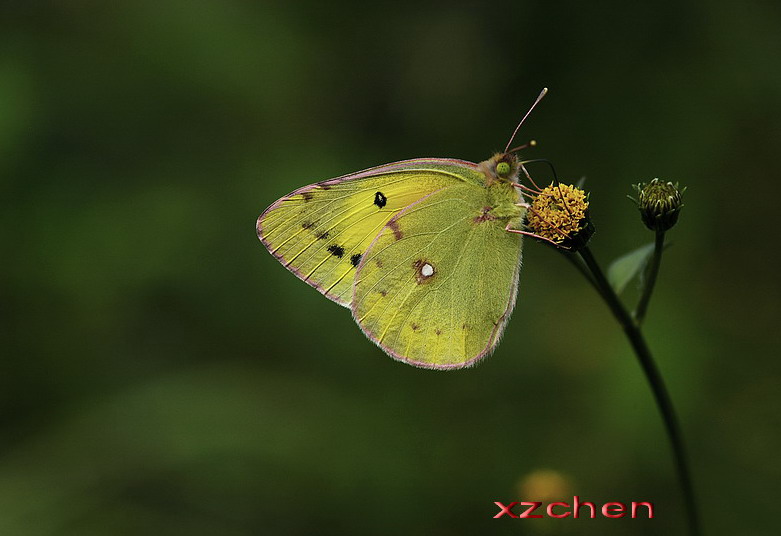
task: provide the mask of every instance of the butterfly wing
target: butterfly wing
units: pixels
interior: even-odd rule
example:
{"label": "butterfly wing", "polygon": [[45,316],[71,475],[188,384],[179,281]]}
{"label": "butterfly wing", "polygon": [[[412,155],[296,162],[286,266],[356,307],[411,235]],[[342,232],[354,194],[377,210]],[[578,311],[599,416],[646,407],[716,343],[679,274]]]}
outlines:
{"label": "butterfly wing", "polygon": [[471,365],[491,351],[498,341],[515,303],[521,251],[521,236],[504,231],[508,221],[487,216],[485,209],[491,205],[488,188],[463,183],[435,191],[397,214],[391,219],[366,251],[356,274],[352,304],[353,315],[366,335],[393,357],[416,366],[438,369],[459,368]]}
{"label": "butterfly wing", "polygon": [[443,188],[466,183],[477,184],[484,179],[474,163],[447,159],[416,159],[381,166],[301,188],[282,198],[271,206],[257,219],[257,235],[273,255],[289,270],[332,300],[347,307],[351,304],[353,279],[358,265],[370,244],[395,214],[427,195]]}

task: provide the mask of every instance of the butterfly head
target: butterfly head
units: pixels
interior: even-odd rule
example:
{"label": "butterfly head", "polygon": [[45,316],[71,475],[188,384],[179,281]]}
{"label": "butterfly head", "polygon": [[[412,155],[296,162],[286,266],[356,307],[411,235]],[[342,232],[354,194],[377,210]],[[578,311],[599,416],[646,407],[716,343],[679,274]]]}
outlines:
{"label": "butterfly head", "polygon": [[520,168],[519,160],[515,154],[511,152],[498,153],[480,164],[480,169],[486,175],[486,180],[489,185],[495,182],[500,181],[518,182],[518,176]]}

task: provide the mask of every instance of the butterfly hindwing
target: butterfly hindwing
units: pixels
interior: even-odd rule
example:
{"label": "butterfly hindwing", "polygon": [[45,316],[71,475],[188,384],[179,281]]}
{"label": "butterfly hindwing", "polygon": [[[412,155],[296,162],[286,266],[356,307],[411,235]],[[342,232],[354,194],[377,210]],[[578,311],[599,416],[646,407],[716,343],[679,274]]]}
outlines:
{"label": "butterfly hindwing", "polygon": [[258,236],[274,256],[296,275],[337,303],[349,307],[352,297],[352,287],[356,270],[368,247],[394,215],[424,197],[440,189],[467,183],[476,184],[482,177],[472,163],[445,159],[420,159],[395,163],[304,187],[277,201],[260,216],[257,223]]}
{"label": "butterfly hindwing", "polygon": [[353,316],[367,335],[393,357],[417,366],[442,369],[468,366],[490,352],[498,341],[514,304],[520,265],[521,238],[505,231],[506,220],[499,219],[486,212],[491,203],[487,189],[467,182],[435,191],[395,215],[385,226],[364,254],[355,277],[352,305]]}

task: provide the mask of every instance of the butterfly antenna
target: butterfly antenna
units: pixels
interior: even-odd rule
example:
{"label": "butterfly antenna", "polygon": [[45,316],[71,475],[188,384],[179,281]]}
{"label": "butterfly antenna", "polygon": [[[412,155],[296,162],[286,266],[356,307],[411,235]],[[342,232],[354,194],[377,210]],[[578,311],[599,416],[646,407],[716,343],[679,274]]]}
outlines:
{"label": "butterfly antenna", "polygon": [[506,152],[512,153],[525,149],[529,147],[536,147],[537,143],[536,140],[530,140],[530,141],[524,144],[515,147]]}
{"label": "butterfly antenna", "polygon": [[509,141],[508,142],[504,151],[506,153],[510,147],[518,131],[526,119],[532,111],[536,106],[548,92],[548,88],[543,88],[541,92],[535,101],[519,123],[515,129]]}

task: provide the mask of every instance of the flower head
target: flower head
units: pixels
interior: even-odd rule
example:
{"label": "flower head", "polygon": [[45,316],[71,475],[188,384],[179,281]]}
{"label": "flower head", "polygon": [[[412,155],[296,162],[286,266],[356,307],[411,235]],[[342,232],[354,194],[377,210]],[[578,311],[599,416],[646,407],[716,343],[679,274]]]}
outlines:
{"label": "flower head", "polygon": [[677,183],[665,182],[656,178],[648,183],[641,183],[633,186],[638,194],[637,204],[644,224],[651,230],[666,231],[676,224],[682,205],[682,195],[685,190],[681,191]]}
{"label": "flower head", "polygon": [[578,249],[586,244],[594,230],[588,215],[589,201],[585,191],[572,185],[558,184],[551,184],[535,196],[526,215],[526,224],[538,237],[566,248]]}

